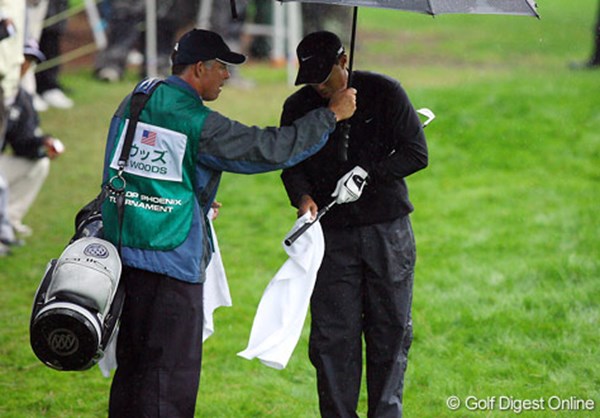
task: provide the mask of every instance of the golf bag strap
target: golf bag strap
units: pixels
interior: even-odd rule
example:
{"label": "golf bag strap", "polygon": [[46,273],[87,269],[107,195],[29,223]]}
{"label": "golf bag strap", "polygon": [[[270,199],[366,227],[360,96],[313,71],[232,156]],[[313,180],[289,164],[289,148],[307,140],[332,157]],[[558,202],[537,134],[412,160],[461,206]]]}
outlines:
{"label": "golf bag strap", "polygon": [[51,259],[49,263],[43,278],[36,293],[35,297],[31,316],[30,321],[30,327],[32,326],[35,318],[44,305],[44,299],[50,285],[52,281],[52,276],[56,266],[58,259]]}
{"label": "golf bag strap", "polygon": [[162,80],[155,78],[142,81],[133,90],[130,105],[130,118],[125,137],[121,153],[119,159],[119,167],[124,167],[129,158],[135,131],[139,118],[141,112],[154,91],[162,82]]}
{"label": "golf bag strap", "polygon": [[120,317],[125,299],[125,286],[122,279],[120,280],[114,297],[109,310],[104,320],[104,330],[112,330],[112,332],[105,333],[102,337],[100,344],[103,350],[107,347],[109,343],[111,338],[115,332],[116,324]]}
{"label": "golf bag strap", "polygon": [[[132,92],[132,97],[130,103],[130,115],[122,149],[118,162],[119,170],[119,178],[121,173],[125,168],[128,160],[133,142],[135,132],[141,112],[155,90],[163,81],[160,79],[152,78],[144,80],[137,85]],[[119,254],[121,254],[122,243],[121,236],[121,232],[124,218],[125,200],[125,183],[123,179],[123,187],[119,189],[112,188],[112,192],[116,197],[117,214],[119,226],[119,236],[117,246]]]}

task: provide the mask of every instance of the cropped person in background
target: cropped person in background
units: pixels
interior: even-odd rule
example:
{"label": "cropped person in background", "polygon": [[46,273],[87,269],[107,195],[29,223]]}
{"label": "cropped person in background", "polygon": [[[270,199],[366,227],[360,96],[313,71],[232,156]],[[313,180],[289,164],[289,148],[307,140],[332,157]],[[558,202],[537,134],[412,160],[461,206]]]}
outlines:
{"label": "cropped person in background", "polygon": [[[246,12],[248,4],[248,0],[236,0],[236,8],[237,16],[233,16],[230,2],[217,0],[201,0],[204,1],[212,1],[210,21],[209,20],[210,29],[222,35],[226,43],[232,48],[236,50],[241,50],[243,25],[246,17]],[[254,87],[254,82],[242,76],[239,68],[234,66],[230,68],[230,77],[227,81],[227,84],[235,88],[250,89]]]}
{"label": "cropped person in background", "polygon": [[[4,138],[8,115],[10,108],[14,102],[19,88],[21,67],[24,60],[23,52],[26,6],[25,0],[0,0],[0,150],[4,143]],[[8,185],[4,173],[0,169],[0,256],[5,256],[10,252],[9,246],[16,241],[14,230],[8,219],[7,207],[8,203]]]}
{"label": "cropped person in background", "polygon": [[[137,50],[145,57],[145,35],[144,24],[146,17],[146,5],[144,0],[106,0],[107,36],[108,44],[105,50],[99,52],[96,58],[94,75],[97,79],[107,82],[116,82],[122,79],[127,68],[129,54]],[[173,44],[180,30],[194,21],[197,13],[198,2],[191,0],[163,0],[157,3],[157,68],[160,75],[167,76],[170,70],[170,56]],[[139,76],[143,76],[143,70]]]}
{"label": "cropped person in background", "polygon": [[[49,173],[51,159],[58,157],[65,150],[61,141],[43,133],[40,124],[39,117],[33,105],[33,98],[24,88],[20,88],[8,116],[5,138],[5,145],[0,156],[0,168],[5,174],[9,189],[8,210],[8,218],[17,235],[24,237],[31,235],[32,231],[28,226],[23,224],[22,220],[35,200]],[[45,59],[34,40],[30,40],[26,43],[24,51],[25,61],[22,68],[22,74],[26,73],[30,66],[38,63]],[[7,151],[8,146],[12,152]]]}
{"label": "cropped person in background", "polygon": [[[352,8],[347,6],[339,5],[312,3],[302,3],[302,18],[304,35],[314,32],[324,30],[335,33],[340,33],[349,34],[349,30],[352,25]],[[343,42],[349,42],[349,35],[347,39],[342,39]]]}
{"label": "cropped person in background", "polygon": [[[51,67],[35,74],[36,84],[36,90],[38,94],[48,106],[63,109],[70,109],[74,105],[73,100],[66,95],[63,87],[60,81],[60,76],[61,66],[59,62],[55,62]],[[48,60],[54,60],[61,56],[61,40],[67,28],[67,20],[63,19],[53,24],[43,28],[39,42],[40,49],[44,54]],[[69,0],[49,0],[47,8],[46,19],[52,18],[67,10],[69,6]]]}

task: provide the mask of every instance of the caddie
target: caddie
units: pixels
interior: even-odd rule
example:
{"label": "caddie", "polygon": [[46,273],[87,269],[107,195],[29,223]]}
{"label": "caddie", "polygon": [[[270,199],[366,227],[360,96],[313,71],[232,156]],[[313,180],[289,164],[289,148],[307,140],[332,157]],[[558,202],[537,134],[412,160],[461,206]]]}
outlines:
{"label": "caddie", "polygon": [[[119,106],[110,125],[106,150],[103,181],[105,185],[117,176],[125,187],[124,212],[120,223],[115,196],[105,200],[102,211],[106,239],[121,246],[121,254],[124,267],[122,277],[126,292],[117,346],[117,369],[112,383],[109,406],[109,417],[193,417],[201,370],[203,281],[212,250],[206,215],[214,201],[222,171],[248,174],[259,173],[290,167],[312,155],[324,146],[337,121],[350,117],[356,108],[355,89],[343,89],[321,107],[312,111],[289,127],[264,129],[243,125],[208,108],[205,103],[217,99],[225,82],[230,76],[228,66],[242,64],[246,57],[230,50],[219,34],[210,31],[194,29],[181,36],[172,54],[172,74],[156,87],[140,114],[126,167],[119,173],[118,161],[130,116],[130,95]],[[157,81],[147,80],[137,85],[136,90],[144,90]]]}

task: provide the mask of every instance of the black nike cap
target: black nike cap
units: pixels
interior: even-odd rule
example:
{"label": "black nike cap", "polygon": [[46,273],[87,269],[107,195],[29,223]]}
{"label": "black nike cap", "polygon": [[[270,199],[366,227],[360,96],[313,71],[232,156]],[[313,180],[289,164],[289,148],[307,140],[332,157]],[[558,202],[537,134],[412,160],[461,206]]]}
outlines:
{"label": "black nike cap", "polygon": [[237,65],[244,63],[247,59],[244,55],[231,51],[220,35],[211,31],[199,29],[193,29],[182,36],[174,47],[175,53],[173,63],[174,65],[183,64],[194,64],[200,61],[207,61],[215,59],[226,64]]}
{"label": "black nike cap", "polygon": [[308,84],[319,84],[326,81],[336,61],[344,52],[343,46],[338,36],[333,33],[326,31],[318,31],[307,35],[299,44],[296,50],[299,66],[297,77],[295,81],[295,85]]}

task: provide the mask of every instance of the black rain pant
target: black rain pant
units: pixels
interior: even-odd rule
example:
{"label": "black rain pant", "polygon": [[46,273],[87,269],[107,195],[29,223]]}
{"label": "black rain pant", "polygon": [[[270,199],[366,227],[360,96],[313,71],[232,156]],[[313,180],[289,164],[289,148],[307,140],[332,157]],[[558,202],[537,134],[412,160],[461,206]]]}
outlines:
{"label": "black rain pant", "polygon": [[309,356],[316,370],[321,416],[325,418],[345,418],[358,417],[356,412],[359,396],[362,372],[363,336],[366,344],[366,376],[368,400],[368,418],[397,418],[402,416],[402,393],[408,353],[412,340],[411,308],[414,268],[416,256],[415,245],[409,216],[386,223],[342,229],[324,228],[326,251],[311,301],[312,320],[309,347]]}
{"label": "black rain pant", "polygon": [[117,359],[118,365],[111,387],[109,413],[110,418],[193,418],[199,385],[202,350],[203,308],[203,285],[188,283],[155,273],[125,267],[121,279],[125,281],[126,296],[120,326],[117,345]]}

